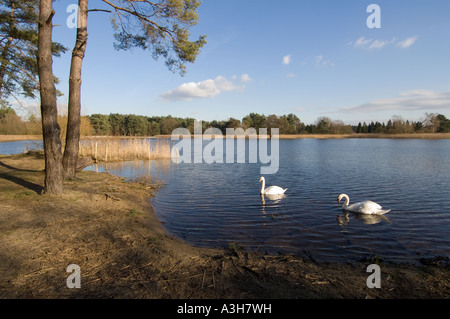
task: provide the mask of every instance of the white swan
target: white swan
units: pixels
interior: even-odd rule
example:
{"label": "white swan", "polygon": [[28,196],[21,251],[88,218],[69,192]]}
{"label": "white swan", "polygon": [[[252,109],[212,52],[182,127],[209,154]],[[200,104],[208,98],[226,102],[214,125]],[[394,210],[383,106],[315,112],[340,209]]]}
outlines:
{"label": "white swan", "polygon": [[349,205],[350,199],[349,201],[349,196],[345,194],[340,194],[337,199],[339,204],[341,200],[341,199],[345,197],[345,202],[342,206],[343,211],[344,210],[349,211],[356,213],[375,215],[382,215],[391,211],[390,209],[386,210],[383,210],[381,206],[378,204],[374,202],[370,201],[359,202],[351,205]]}
{"label": "white swan", "polygon": [[265,178],[263,177],[261,177],[259,181],[260,183],[262,180],[261,192],[260,192],[261,194],[270,195],[275,195],[284,194],[287,189],[288,188],[284,189],[278,186],[271,186],[265,189]]}

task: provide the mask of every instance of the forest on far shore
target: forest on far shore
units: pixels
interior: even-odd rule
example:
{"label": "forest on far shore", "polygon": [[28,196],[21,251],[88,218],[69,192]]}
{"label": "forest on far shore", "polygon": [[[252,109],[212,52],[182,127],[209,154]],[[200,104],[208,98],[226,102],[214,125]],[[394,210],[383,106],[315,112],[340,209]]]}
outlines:
{"label": "forest on far shore", "polygon": [[[233,118],[226,120],[201,121],[203,131],[209,128],[218,128],[226,135],[226,128],[255,128],[258,132],[259,128],[279,128],[279,134],[343,134],[362,133],[393,134],[416,133],[450,133],[450,120],[445,115],[433,113],[425,113],[423,121],[410,121],[398,116],[394,116],[386,122],[364,122],[357,125],[349,125],[339,120],[333,120],[328,117],[319,117],[314,124],[304,124],[296,114],[281,115],[263,115],[256,113],[251,113],[240,120]],[[110,115],[96,114],[81,117],[81,136],[144,136],[169,135],[177,128],[186,128],[193,134],[195,118],[183,118],[168,116],[156,116],[152,117],[132,114],[126,115],[114,113]],[[0,135],[42,135],[41,120],[32,114],[28,119],[20,118],[12,108],[2,107],[0,111]],[[59,116],[58,120],[64,136],[68,116]]]}

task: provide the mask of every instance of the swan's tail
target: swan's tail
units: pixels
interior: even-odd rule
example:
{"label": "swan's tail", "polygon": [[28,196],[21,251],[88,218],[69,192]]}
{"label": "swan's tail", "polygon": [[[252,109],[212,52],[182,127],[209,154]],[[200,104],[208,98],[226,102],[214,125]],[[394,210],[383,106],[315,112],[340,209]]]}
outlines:
{"label": "swan's tail", "polygon": [[381,210],[377,211],[377,213],[375,214],[379,215],[383,215],[391,211],[391,209],[386,209],[388,210]]}
{"label": "swan's tail", "polygon": [[283,194],[284,193],[286,192],[288,188],[287,188],[283,190]]}

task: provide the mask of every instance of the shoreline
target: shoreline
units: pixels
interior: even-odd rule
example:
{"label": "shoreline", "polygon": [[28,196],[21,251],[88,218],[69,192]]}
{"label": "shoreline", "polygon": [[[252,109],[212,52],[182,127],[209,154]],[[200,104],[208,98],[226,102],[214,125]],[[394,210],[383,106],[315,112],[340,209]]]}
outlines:
{"label": "shoreline", "polygon": [[[401,134],[369,133],[354,133],[352,134],[280,134],[278,139],[352,139],[350,138],[359,139],[414,139],[431,139],[435,140],[442,139],[450,139],[450,133],[407,133]],[[153,136],[82,136],[81,139],[125,139],[136,138],[140,139],[145,138],[150,138],[154,139],[163,138],[171,138],[173,135],[157,135]],[[9,142],[27,140],[42,140],[42,136],[38,135],[0,135],[0,142]],[[226,138],[226,135],[204,135],[203,133],[202,138]],[[194,133],[190,135],[194,138]]]}
{"label": "shoreline", "polygon": [[352,134],[323,134],[325,135],[318,134],[314,134],[284,135],[280,135],[280,139],[300,139],[304,138],[327,139],[344,139],[353,138],[357,139],[361,138],[372,139],[372,138],[377,139],[377,138],[382,139],[450,139],[450,133],[415,133],[395,134],[391,134],[365,133],[356,133]]}
{"label": "shoreline", "polygon": [[[0,255],[3,261],[0,265],[0,298],[90,298],[213,299],[359,299],[370,298],[389,299],[394,298],[445,299],[450,297],[450,270],[448,265],[435,258],[420,266],[405,264],[393,264],[375,259],[353,263],[323,263],[290,255],[272,255],[246,251],[237,243],[231,243],[227,249],[204,248],[192,246],[180,239],[168,235],[155,213],[149,197],[157,195],[157,188],[154,183],[129,182],[108,173],[79,172],[76,180],[64,182],[65,192],[62,196],[39,195],[43,188],[43,154],[23,154],[11,156],[0,156]],[[375,263],[380,264],[382,285],[380,289],[367,288],[367,266]],[[79,265],[81,270],[81,289],[70,289],[66,286],[68,274],[65,268],[71,264]]]}
{"label": "shoreline", "polygon": [[[450,139],[450,133],[414,133],[396,134],[392,134],[364,133],[355,133],[353,134],[281,134],[278,136],[280,140],[283,139],[352,139],[350,138],[359,139],[402,139]],[[203,138],[226,138],[226,135],[208,135],[202,134]],[[158,135],[156,136],[152,136],[149,138],[171,138],[171,135]],[[194,136],[192,133],[191,135],[193,138]],[[269,139],[269,136],[265,137]],[[247,138],[249,136],[244,136]]]}

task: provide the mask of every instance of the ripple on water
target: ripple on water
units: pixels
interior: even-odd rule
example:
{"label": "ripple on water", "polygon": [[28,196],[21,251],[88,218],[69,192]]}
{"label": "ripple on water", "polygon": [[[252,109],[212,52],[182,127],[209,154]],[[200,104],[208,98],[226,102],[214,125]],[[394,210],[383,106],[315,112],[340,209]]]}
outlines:
{"label": "ripple on water", "polygon": [[[413,262],[422,257],[450,256],[450,198],[448,194],[450,175],[450,141],[367,139],[324,140],[280,140],[280,166],[277,174],[266,176],[266,186],[277,185],[288,188],[285,197],[279,200],[261,199],[259,192],[260,164],[171,164],[169,169],[154,169],[151,173],[164,180],[168,185],[151,200],[158,215],[168,232],[198,246],[225,247],[231,242],[238,242],[249,249],[307,255],[319,260],[330,261],[360,260],[375,255],[386,260]],[[340,193],[347,193],[352,203],[369,199],[393,210],[380,219],[368,219],[351,213],[346,217],[335,200]],[[109,165],[110,172],[114,173],[113,165]]]}

